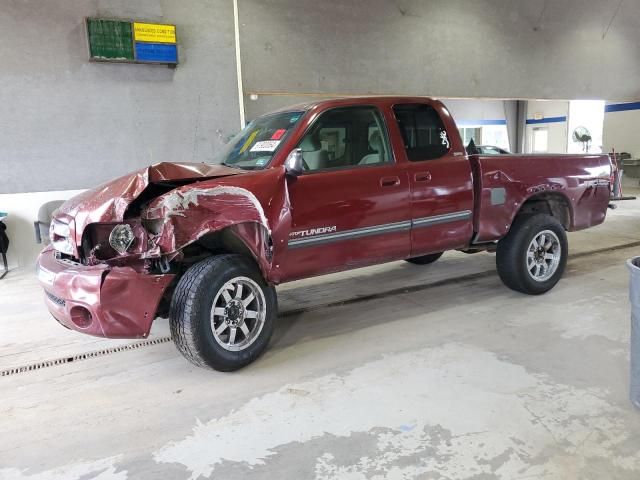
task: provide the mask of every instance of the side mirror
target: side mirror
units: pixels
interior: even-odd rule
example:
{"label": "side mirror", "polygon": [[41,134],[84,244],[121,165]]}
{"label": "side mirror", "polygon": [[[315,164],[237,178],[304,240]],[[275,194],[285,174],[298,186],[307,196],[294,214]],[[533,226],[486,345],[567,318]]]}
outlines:
{"label": "side mirror", "polygon": [[285,160],[285,169],[287,174],[291,176],[296,177],[302,174],[304,169],[303,164],[302,150],[299,148],[292,150]]}

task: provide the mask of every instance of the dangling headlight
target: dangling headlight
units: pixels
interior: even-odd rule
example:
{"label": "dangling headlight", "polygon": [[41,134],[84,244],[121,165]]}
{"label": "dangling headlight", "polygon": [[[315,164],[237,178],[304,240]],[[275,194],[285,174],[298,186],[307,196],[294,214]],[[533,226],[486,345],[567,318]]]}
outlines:
{"label": "dangling headlight", "polygon": [[91,223],[83,231],[80,252],[80,257],[88,262],[88,264],[93,264],[123,256],[142,254],[146,249],[148,245],[148,236],[146,231],[138,219],[125,220],[123,223]]}
{"label": "dangling headlight", "polygon": [[126,224],[119,224],[113,228],[109,236],[109,242],[110,246],[120,254],[126,253],[133,243],[135,238],[133,231],[130,225]]}

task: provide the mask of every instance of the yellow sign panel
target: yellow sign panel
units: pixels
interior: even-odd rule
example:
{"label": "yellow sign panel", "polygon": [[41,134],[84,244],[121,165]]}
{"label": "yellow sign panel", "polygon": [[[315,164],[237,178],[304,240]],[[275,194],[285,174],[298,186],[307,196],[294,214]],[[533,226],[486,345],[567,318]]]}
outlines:
{"label": "yellow sign panel", "polygon": [[134,22],[134,41],[167,43],[176,44],[176,29],[175,25],[155,24]]}

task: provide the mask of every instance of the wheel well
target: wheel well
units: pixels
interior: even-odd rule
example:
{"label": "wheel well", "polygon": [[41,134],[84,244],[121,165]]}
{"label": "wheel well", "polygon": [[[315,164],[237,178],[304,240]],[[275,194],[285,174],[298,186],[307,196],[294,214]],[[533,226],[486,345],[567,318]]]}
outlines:
{"label": "wheel well", "polygon": [[238,254],[243,256],[253,263],[258,270],[260,270],[260,266],[251,250],[239,236],[234,233],[231,226],[221,230],[207,233],[194,242],[181,249],[180,254],[172,264],[171,272],[177,275],[165,291],[159,305],[157,315],[161,317],[167,317],[173,291],[179,280],[192,265],[214,255],[229,254]]}
{"label": "wheel well", "polygon": [[229,227],[218,231],[207,233],[194,242],[182,249],[183,257],[182,263],[190,264],[201,260],[212,255],[229,254],[240,254],[252,260],[258,266],[254,255],[251,250],[241,238],[233,232],[232,228]]}
{"label": "wheel well", "polygon": [[556,193],[542,193],[527,199],[516,215],[543,213],[550,215],[557,219],[563,226],[565,230],[569,230],[571,226],[571,208],[569,202],[563,195]]}

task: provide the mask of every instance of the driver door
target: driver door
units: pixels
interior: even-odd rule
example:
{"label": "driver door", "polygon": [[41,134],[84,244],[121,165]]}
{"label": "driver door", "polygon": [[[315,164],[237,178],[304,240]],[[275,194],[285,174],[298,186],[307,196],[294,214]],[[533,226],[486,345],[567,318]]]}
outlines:
{"label": "driver door", "polygon": [[289,280],[398,259],[406,258],[410,251],[410,212],[409,183],[406,175],[395,164],[382,114],[373,106],[359,106],[333,109],[324,112],[305,134],[297,147],[302,149],[304,172],[296,178],[290,178],[288,186],[291,205],[292,224],[285,261],[281,266],[285,268],[284,277]]}

